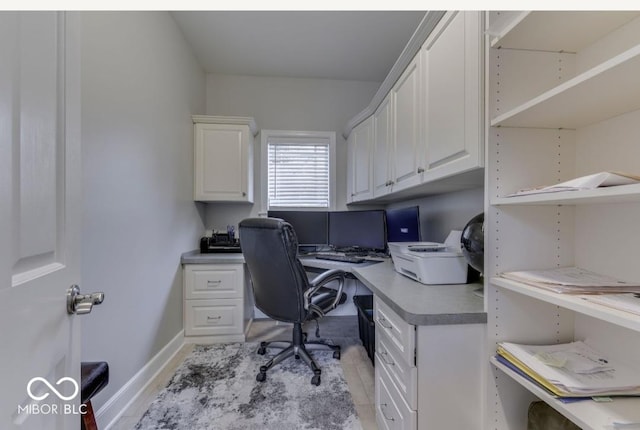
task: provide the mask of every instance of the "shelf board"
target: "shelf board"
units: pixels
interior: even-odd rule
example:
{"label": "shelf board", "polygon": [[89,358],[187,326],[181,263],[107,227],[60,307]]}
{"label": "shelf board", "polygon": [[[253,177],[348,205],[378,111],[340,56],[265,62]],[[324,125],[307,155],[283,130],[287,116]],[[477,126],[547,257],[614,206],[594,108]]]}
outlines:
{"label": "shelf board", "polygon": [[575,77],[552,89],[491,120],[491,126],[546,128],[565,128],[574,129],[601,121],[624,113],[640,109],[640,85],[638,85],[638,76],[640,72],[640,44]]}
{"label": "shelf board", "polygon": [[612,422],[640,422],[640,398],[615,398],[610,402],[596,402],[592,400],[587,400],[571,403],[563,403],[538,386],[525,379],[498,361],[495,357],[490,357],[491,364],[521,385],[537,397],[545,402],[584,430],[603,430],[610,429]]}
{"label": "shelf board", "polygon": [[491,48],[503,48],[560,52],[578,52],[585,47],[590,45],[612,31],[639,16],[637,11],[533,11],[517,14],[499,30],[491,42]]}
{"label": "shelf board", "polygon": [[522,205],[571,205],[594,204],[629,203],[640,202],[640,184],[632,184],[619,186],[598,188],[590,190],[567,191],[526,195],[513,197],[495,197],[491,199],[491,204],[495,206]]}
{"label": "shelf board", "polygon": [[518,282],[498,277],[493,277],[490,282],[496,286],[545,302],[555,305],[604,321],[629,329],[640,332],[640,317],[631,313],[611,308],[587,301],[583,295],[560,294]]}

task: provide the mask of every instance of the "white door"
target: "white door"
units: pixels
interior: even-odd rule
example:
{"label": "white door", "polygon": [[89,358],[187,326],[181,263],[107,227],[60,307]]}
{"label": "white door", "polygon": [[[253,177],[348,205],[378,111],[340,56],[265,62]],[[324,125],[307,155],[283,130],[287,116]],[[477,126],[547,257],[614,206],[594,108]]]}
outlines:
{"label": "white door", "polygon": [[79,283],[79,249],[81,224],[80,187],[80,85],[79,26],[78,15],[52,12],[0,12],[0,154],[0,382],[0,429],[76,429],[80,427],[80,395],[76,391],[80,378],[79,317],[67,313],[65,295],[71,284]]}

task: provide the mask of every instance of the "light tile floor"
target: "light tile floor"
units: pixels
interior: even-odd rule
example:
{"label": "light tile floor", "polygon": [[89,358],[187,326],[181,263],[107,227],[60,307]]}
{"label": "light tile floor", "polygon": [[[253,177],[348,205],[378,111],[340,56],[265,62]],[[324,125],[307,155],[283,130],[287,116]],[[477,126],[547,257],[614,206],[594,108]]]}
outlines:
{"label": "light tile floor", "polygon": [[[327,316],[320,321],[320,333],[322,338],[330,339],[342,347],[341,363],[363,430],[377,430],[374,403],[374,369],[358,336],[357,316]],[[160,391],[166,386],[177,368],[192,350],[195,345],[185,344],[166,366],[151,382],[142,393],[124,412],[111,428],[111,430],[131,430],[139,420]],[[279,323],[271,320],[255,320],[248,334],[247,341],[252,342],[275,340],[289,340],[291,335],[291,325]],[[315,322],[305,327],[311,341],[315,336]]]}

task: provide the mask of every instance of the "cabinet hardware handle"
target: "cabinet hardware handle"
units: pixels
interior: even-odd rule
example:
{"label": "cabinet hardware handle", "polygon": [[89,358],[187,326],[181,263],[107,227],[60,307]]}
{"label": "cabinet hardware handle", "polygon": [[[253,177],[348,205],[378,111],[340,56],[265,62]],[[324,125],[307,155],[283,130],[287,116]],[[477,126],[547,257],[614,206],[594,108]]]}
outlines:
{"label": "cabinet hardware handle", "polygon": [[221,284],[222,281],[221,280],[217,280],[213,281],[212,280],[208,280],[207,282],[208,286],[216,286],[220,284]]}
{"label": "cabinet hardware handle", "polygon": [[387,321],[385,318],[378,318],[378,322],[383,328],[391,330],[392,329],[392,325],[388,325],[388,326],[383,323]]}
{"label": "cabinet hardware handle", "polygon": [[384,403],[379,406],[381,406],[380,410],[381,409],[382,414],[386,420],[391,421],[395,421],[395,419],[393,417],[389,417],[386,415],[385,410],[388,405],[385,403]]}
{"label": "cabinet hardware handle", "polygon": [[246,192],[242,192],[242,197],[246,197]]}
{"label": "cabinet hardware handle", "polygon": [[421,167],[420,166],[417,170],[417,173],[420,174],[425,172],[425,169]]}
{"label": "cabinet hardware handle", "polygon": [[212,317],[208,316],[207,315],[207,319],[208,321],[213,320],[220,320],[221,318],[221,316]]}
{"label": "cabinet hardware handle", "polygon": [[395,183],[392,179],[390,182],[389,180],[389,185],[393,185]]}
{"label": "cabinet hardware handle", "polygon": [[381,357],[384,362],[388,365],[394,366],[395,364],[393,360],[389,361],[387,361],[386,357],[388,357],[388,355],[387,351],[382,351],[381,353]]}

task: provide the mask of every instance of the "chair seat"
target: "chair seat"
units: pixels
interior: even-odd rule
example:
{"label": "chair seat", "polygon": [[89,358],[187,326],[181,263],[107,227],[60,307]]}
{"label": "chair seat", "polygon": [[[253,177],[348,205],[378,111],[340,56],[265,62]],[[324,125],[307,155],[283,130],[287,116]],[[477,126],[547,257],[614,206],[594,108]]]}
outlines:
{"label": "chair seat", "polygon": [[104,362],[81,362],[81,403],[85,403],[104,388],[108,384],[109,378],[109,370],[108,363]]}
{"label": "chair seat", "polygon": [[[311,303],[317,306],[322,309],[324,309],[332,304],[337,294],[337,290],[325,287],[320,287],[317,292],[313,295],[311,299]],[[339,304],[345,303],[347,299],[347,295],[343,292],[340,299]]]}

